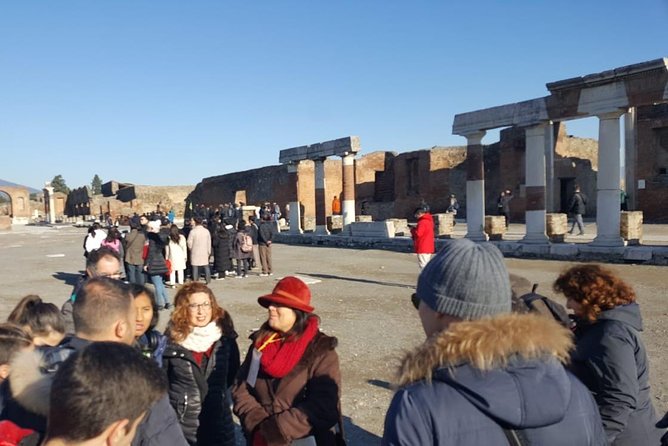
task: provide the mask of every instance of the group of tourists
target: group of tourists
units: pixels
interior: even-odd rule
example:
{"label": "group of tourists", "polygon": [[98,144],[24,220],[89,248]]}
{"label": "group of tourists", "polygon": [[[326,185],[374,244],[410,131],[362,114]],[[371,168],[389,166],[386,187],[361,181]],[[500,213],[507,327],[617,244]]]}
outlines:
{"label": "group of tourists", "polygon": [[[33,295],[23,298],[0,329],[0,437],[10,444],[81,445],[95,444],[134,445],[236,445],[233,414],[237,416],[247,445],[345,445],[341,406],[341,377],[336,339],[321,332],[309,287],[297,277],[286,276],[256,302],[266,310],[266,320],[252,335],[242,362],[238,334],[232,315],[207,284],[194,280],[180,286],[168,307],[173,308],[164,333],[157,330],[161,300],[146,285],[124,282],[120,255],[110,246],[101,246],[87,255],[86,274],[61,310]],[[459,239],[446,241],[441,251],[424,260],[411,301],[417,312],[427,340],[404,356],[396,376],[396,391],[385,417],[382,445],[660,445],[668,419],[659,420],[653,406],[649,382],[649,360],[641,337],[642,319],[634,290],[611,270],[596,264],[576,265],[561,273],[552,284],[555,292],[564,295],[570,318],[555,310],[557,303],[540,295],[514,296],[503,256],[493,244]],[[187,237],[175,231],[190,250],[208,231],[197,216]],[[415,233],[430,223],[429,207],[421,206]],[[162,228],[147,221],[149,245]]]}

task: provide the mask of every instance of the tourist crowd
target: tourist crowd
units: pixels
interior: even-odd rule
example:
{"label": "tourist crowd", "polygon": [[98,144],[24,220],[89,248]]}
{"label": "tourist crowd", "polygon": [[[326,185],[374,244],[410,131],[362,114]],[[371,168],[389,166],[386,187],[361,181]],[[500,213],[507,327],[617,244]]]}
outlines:
{"label": "tourist crowd", "polygon": [[[210,280],[232,275],[232,259],[236,260],[235,277],[244,277],[252,266],[253,246],[271,240],[271,214],[263,214],[261,223],[222,216],[216,224],[195,214],[186,235],[176,227],[138,218],[125,236],[93,226],[85,241],[86,273],[61,309],[31,294],[23,298],[0,328],[0,441],[4,445],[236,445],[234,413],[248,445],[345,445],[341,407],[341,376],[335,338],[322,333],[308,286],[297,277],[286,276],[256,301],[268,312],[263,325],[252,334],[242,363],[237,331],[232,316],[208,285]],[[667,419],[658,420],[650,393],[648,356],[641,337],[642,321],[634,290],[612,271],[598,265],[576,265],[563,272],[554,282],[554,291],[565,296],[570,318],[556,302],[535,293],[515,297],[502,254],[494,245],[450,239],[439,252],[424,260],[412,299],[426,336],[425,343],[405,354],[397,374],[397,388],[385,418],[382,445],[660,445]],[[161,309],[172,309],[164,334],[156,330]],[[168,285],[179,285],[172,302],[164,291],[164,276]],[[191,280],[185,281],[186,263],[190,263]],[[423,207],[418,218],[429,214]]]}

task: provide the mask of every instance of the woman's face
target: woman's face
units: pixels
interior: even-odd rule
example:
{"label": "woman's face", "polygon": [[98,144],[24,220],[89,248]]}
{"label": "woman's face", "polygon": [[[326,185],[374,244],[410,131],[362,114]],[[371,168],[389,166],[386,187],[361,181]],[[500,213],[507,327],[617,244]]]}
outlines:
{"label": "woman's face", "polygon": [[134,299],[135,311],[135,330],[134,334],[135,338],[139,338],[141,336],[148,330],[154,314],[151,300],[146,293],[141,293]]}
{"label": "woman's face", "polygon": [[204,327],[210,323],[212,318],[212,312],[211,301],[209,295],[203,292],[198,292],[192,294],[189,298],[188,302],[189,322],[192,327]]}
{"label": "woman's face", "polygon": [[297,317],[296,312],[292,309],[287,307],[271,304],[268,308],[268,325],[275,331],[283,333],[290,331],[294,325]]}
{"label": "woman's face", "polygon": [[582,304],[576,300],[570,297],[567,297],[566,306],[567,308],[572,310],[574,315],[577,316],[583,316],[583,312],[584,313]]}

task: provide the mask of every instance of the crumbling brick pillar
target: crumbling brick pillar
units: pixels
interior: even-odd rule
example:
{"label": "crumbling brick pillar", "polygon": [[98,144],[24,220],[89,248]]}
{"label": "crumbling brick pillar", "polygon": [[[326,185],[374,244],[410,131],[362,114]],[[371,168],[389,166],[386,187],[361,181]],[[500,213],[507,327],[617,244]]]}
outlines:
{"label": "crumbling brick pillar", "polygon": [[325,169],[324,162],[326,158],[318,158],[314,160],[315,166],[314,170],[315,176],[315,196],[316,218],[316,234],[329,234],[326,223],[326,202],[325,179]]}
{"label": "crumbling brick pillar", "polygon": [[342,157],[342,190],[343,192],[342,203],[343,225],[345,226],[355,221],[355,155],[353,152]]}
{"label": "crumbling brick pillar", "polygon": [[295,234],[302,234],[301,219],[301,211],[298,190],[298,186],[299,176],[298,172],[299,168],[299,161],[293,162],[287,165],[289,195],[288,193],[289,209],[288,217],[289,221],[290,233]]}

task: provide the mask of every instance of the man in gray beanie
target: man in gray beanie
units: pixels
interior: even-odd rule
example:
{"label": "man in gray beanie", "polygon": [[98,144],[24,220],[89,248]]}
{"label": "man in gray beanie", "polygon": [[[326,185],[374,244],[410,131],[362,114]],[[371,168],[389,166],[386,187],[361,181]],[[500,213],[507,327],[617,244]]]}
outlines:
{"label": "man in gray beanie", "polygon": [[386,416],[382,445],[545,445],[606,445],[606,439],[595,402],[585,387],[562,365],[567,361],[572,344],[571,333],[554,320],[533,314],[511,314],[511,292],[509,278],[501,252],[491,243],[476,243],[463,239],[449,241],[429,262],[420,274],[414,300],[427,340],[414,351],[406,354],[398,371],[398,388]]}

